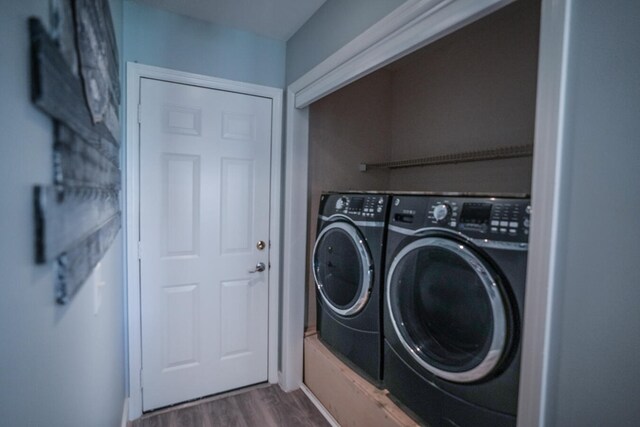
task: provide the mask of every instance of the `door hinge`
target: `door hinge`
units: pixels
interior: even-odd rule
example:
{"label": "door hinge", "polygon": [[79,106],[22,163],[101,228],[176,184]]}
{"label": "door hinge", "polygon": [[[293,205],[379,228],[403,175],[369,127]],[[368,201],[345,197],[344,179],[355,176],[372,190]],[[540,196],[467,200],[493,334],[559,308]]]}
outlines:
{"label": "door hinge", "polygon": [[142,244],[140,240],[138,243],[138,259],[141,260],[142,258]]}
{"label": "door hinge", "polygon": [[141,104],[138,104],[137,111],[137,119],[139,124],[141,124]]}

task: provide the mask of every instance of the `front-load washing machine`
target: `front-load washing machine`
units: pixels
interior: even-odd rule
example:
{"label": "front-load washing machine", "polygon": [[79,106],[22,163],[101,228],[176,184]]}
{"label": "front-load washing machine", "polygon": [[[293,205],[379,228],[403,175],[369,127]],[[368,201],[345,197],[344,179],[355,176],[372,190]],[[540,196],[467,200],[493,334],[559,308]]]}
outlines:
{"label": "front-load washing machine", "polygon": [[320,340],[339,357],[376,386],[380,386],[382,377],[382,291],[385,233],[389,196],[380,194],[351,194],[322,194],[320,204],[317,233],[312,259],[312,266],[316,287],[317,313],[317,329]]}
{"label": "front-load washing machine", "polygon": [[524,303],[530,205],[528,198],[466,197],[441,195],[415,196],[393,196],[389,217],[387,243],[387,273],[384,303],[384,382],[392,397],[409,409],[422,421],[432,426],[487,427],[516,426],[522,321]]}

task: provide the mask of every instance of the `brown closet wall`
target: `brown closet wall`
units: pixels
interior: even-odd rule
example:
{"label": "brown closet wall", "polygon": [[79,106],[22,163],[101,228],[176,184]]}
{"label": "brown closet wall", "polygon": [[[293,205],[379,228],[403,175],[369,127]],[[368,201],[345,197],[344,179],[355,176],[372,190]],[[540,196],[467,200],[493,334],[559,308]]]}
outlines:
{"label": "brown closet wall", "polygon": [[[520,0],[482,19],[399,61],[392,65],[392,118],[391,161],[459,152],[533,143],[535,112],[539,26],[539,5],[538,1]],[[389,187],[394,190],[464,191],[483,192],[531,192],[532,157],[489,161],[391,170]]]}
{"label": "brown closet wall", "polygon": [[[363,78],[311,105],[309,113],[309,149],[308,254],[307,259],[311,260],[311,253],[316,234],[317,218],[320,195],[324,191],[367,190],[387,190],[389,182],[389,170],[379,170],[368,173],[360,173],[358,167],[360,162],[390,158],[391,148],[389,143],[391,139],[391,72],[382,70]],[[308,286],[307,325],[315,325],[316,313],[314,283],[309,260],[307,270]]]}

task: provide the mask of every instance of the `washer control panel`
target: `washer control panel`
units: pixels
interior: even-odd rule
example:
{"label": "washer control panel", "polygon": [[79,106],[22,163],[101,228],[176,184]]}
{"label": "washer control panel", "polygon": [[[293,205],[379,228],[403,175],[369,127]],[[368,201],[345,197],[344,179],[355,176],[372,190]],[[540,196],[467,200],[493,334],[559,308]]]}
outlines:
{"label": "washer control panel", "polygon": [[529,199],[489,197],[443,197],[430,196],[394,196],[392,204],[389,224],[413,230],[424,228],[435,228],[448,229],[459,232],[474,238],[513,242],[524,242],[528,241],[531,208]]}
{"label": "washer control panel", "polygon": [[377,194],[323,194],[321,197],[321,209],[322,215],[327,216],[335,214],[340,214],[345,215],[355,220],[374,221],[385,221],[387,213],[389,196]]}

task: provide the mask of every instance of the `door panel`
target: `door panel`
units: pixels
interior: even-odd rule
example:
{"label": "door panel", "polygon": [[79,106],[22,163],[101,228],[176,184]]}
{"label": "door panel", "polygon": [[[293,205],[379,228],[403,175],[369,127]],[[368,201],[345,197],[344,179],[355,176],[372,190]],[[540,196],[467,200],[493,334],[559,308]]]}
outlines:
{"label": "door panel", "polygon": [[141,291],[143,378],[143,407],[145,411],[267,380],[268,306],[268,271],[250,273],[258,262],[269,263],[268,248],[259,251],[254,244],[259,240],[269,241],[269,193],[271,126],[271,99],[147,79],[141,80],[140,171],[140,189]]}
{"label": "door panel", "polygon": [[163,154],[164,202],[162,214],[166,216],[163,221],[166,225],[165,230],[165,237],[166,257],[190,255],[194,256],[198,254],[199,247],[200,225],[199,217],[200,187],[200,157],[191,155]]}
{"label": "door panel", "polygon": [[221,186],[222,200],[221,211],[221,228],[222,232],[221,245],[222,254],[247,253],[251,251],[251,240],[253,224],[253,211],[246,208],[251,205],[254,195],[254,180],[253,173],[255,166],[253,160],[235,159],[224,158],[221,167],[222,173]]}

